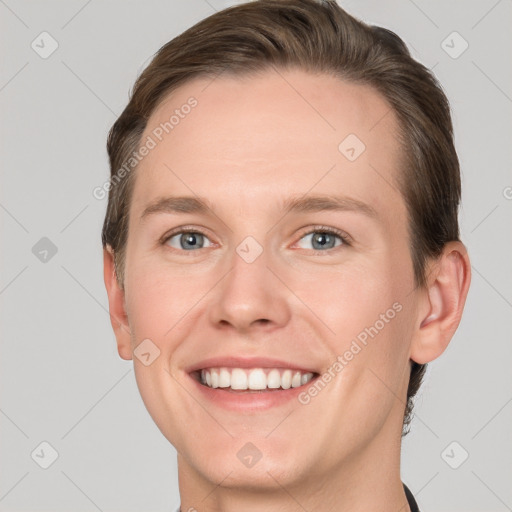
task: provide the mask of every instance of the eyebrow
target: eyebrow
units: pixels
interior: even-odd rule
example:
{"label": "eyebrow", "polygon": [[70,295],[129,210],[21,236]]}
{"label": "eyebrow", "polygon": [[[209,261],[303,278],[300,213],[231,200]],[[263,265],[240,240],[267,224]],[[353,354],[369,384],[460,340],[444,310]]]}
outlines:
{"label": "eyebrow", "polygon": [[[288,198],[282,204],[282,208],[285,213],[290,213],[294,212],[298,213],[327,211],[352,211],[360,213],[372,218],[378,218],[376,210],[370,205],[359,200],[353,198],[342,196],[317,195],[315,196],[304,196]],[[206,214],[210,211],[213,212],[213,205],[205,198],[186,196],[179,197],[175,196],[171,196],[158,199],[148,205],[144,210],[140,218],[141,221],[150,215],[158,213],[181,214],[187,214],[191,213]]]}
{"label": "eyebrow", "polygon": [[158,213],[176,213],[180,214],[193,213],[197,213],[206,214],[211,208],[208,201],[204,198],[168,196],[170,197],[166,197],[160,198],[149,204],[144,210],[140,218],[141,221],[150,215]]}
{"label": "eyebrow", "polygon": [[378,217],[377,211],[370,205],[354,198],[343,196],[317,195],[319,196],[312,196],[293,198],[286,200],[283,205],[283,208],[286,213],[291,212],[315,212],[327,210],[340,211],[354,211],[364,214],[369,217],[376,218]]}

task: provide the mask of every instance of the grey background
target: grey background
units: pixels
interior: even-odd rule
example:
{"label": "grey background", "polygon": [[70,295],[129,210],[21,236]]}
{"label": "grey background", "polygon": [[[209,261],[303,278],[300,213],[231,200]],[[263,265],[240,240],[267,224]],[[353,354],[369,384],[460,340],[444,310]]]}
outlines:
{"label": "grey background", "polygon": [[[136,388],[132,364],[119,358],[109,320],[103,277],[100,232],[107,201],[94,199],[91,191],[109,178],[105,146],[107,131],[126,104],[130,87],[155,50],[194,23],[231,3],[213,0],[165,1],[26,1],[0,0],[1,195],[0,200],[1,250],[0,298],[1,308],[0,511],[169,511],[179,504],[175,452],[150,418]],[[463,177],[462,237],[472,257],[473,279],[462,324],[445,354],[431,365],[417,402],[412,431],[403,442],[402,477],[416,496],[422,511],[512,511],[512,386],[510,329],[512,290],[510,219],[512,212],[511,140],[512,80],[511,1],[346,0],[340,3],[353,15],[396,31],[409,45],[415,57],[434,70],[451,101]],[[46,30],[60,45],[53,54],[44,60],[30,46]],[[455,30],[470,44],[457,59],[448,55],[441,44]],[[58,459],[46,470],[39,466],[52,455],[40,442],[47,441],[58,453]],[[452,54],[463,48],[461,39],[447,39]],[[46,236],[58,250],[41,261],[47,243]]]}

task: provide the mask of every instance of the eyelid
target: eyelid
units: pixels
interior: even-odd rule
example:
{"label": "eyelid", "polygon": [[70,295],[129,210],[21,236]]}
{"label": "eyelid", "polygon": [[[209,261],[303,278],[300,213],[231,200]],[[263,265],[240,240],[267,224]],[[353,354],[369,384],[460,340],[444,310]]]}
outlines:
{"label": "eyelid", "polygon": [[306,228],[301,233],[299,239],[300,240],[305,236],[312,233],[319,232],[324,233],[333,234],[339,237],[342,241],[344,245],[351,246],[353,243],[353,238],[349,234],[344,231],[337,228],[332,227],[323,225],[316,225]]}
{"label": "eyelid", "polygon": [[[188,233],[192,232],[193,233],[198,233],[208,238],[213,245],[217,245],[211,239],[208,233],[203,229],[196,226],[189,225],[191,226],[181,226],[173,229],[167,232],[159,239],[159,243],[162,245],[166,244],[170,238],[179,234]],[[196,252],[194,251],[183,251],[186,252]]]}
{"label": "eyelid", "polygon": [[[342,245],[349,246],[353,245],[353,239],[349,234],[342,230],[333,227],[322,225],[314,225],[301,230],[299,238],[295,244],[307,235],[318,232],[332,234],[339,237],[342,241]],[[188,233],[198,233],[208,238],[213,245],[219,245],[211,240],[211,238],[205,230],[196,226],[189,225],[191,226],[181,226],[173,229],[167,232],[159,239],[159,243],[163,245],[167,243],[170,238],[179,234]],[[192,253],[197,251],[183,251]],[[326,251],[318,251],[321,252],[328,252]],[[316,249],[310,249],[314,251]]]}

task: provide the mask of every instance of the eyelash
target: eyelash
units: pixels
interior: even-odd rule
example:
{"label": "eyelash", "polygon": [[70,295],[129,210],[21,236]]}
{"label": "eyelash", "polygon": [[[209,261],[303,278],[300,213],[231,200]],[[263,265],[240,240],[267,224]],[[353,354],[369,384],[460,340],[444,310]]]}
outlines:
{"label": "eyelash", "polygon": [[[329,252],[339,249],[343,246],[352,246],[352,238],[345,232],[334,228],[321,225],[317,225],[300,234],[299,241],[306,236],[315,233],[319,233],[337,236],[342,242],[341,246],[334,247],[324,251],[314,249],[310,249],[316,253]],[[206,232],[198,228],[187,227],[185,226],[164,235],[160,240],[160,244],[164,245],[173,237],[180,234],[191,233],[197,233],[209,238]],[[193,253],[198,251],[188,251],[169,248],[172,250],[177,250],[184,253]]]}
{"label": "eyelash", "polygon": [[344,245],[347,246],[352,246],[352,240],[350,236],[345,232],[334,228],[321,225],[317,225],[304,232],[300,236],[299,241],[306,236],[315,233],[319,233],[337,236],[342,242],[341,246],[336,247],[329,249],[326,251],[320,251],[313,249],[312,250],[319,253],[332,251],[338,249]]}

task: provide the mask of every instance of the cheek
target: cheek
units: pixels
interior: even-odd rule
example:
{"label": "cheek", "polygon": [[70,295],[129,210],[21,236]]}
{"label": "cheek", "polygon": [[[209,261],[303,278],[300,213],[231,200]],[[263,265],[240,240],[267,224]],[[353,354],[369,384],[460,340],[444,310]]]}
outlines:
{"label": "cheek", "polygon": [[378,262],[353,265],[345,270],[316,276],[303,291],[304,295],[299,295],[309,307],[328,329],[327,336],[332,362],[339,356],[343,356],[346,366],[343,370],[346,380],[345,385],[358,387],[361,378],[373,380],[378,379],[367,370],[372,370],[394,389],[398,390],[401,385],[402,374],[406,363],[411,335],[410,293],[412,284],[412,274],[398,268],[401,264],[390,258],[383,258]]}
{"label": "cheek", "polygon": [[131,269],[129,284],[126,291],[127,300],[126,305],[131,327],[136,333],[138,337],[147,337],[162,341],[170,337],[172,331],[204,294],[205,280],[197,276],[185,275],[177,273],[165,268],[159,268],[156,264],[146,265],[140,265]]}
{"label": "cheek", "polygon": [[[317,316],[330,328],[331,334],[338,338],[344,339],[353,337],[380,320],[380,315],[392,308],[395,302],[401,302],[402,292],[402,285],[396,282],[391,264],[379,264],[364,262],[361,264],[348,266],[340,270],[323,269],[314,274],[307,277],[300,275],[296,277],[295,288],[301,290],[299,295]],[[394,309],[388,315],[394,317]]]}

